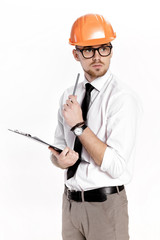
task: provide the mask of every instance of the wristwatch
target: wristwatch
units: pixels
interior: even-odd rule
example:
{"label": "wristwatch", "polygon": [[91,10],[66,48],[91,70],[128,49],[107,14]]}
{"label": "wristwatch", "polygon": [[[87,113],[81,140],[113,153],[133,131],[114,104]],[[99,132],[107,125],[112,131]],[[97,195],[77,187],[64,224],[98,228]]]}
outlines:
{"label": "wristwatch", "polygon": [[84,129],[88,128],[86,127],[88,126],[84,124],[84,125],[77,127],[73,130],[74,134],[77,136],[79,136],[83,133]]}

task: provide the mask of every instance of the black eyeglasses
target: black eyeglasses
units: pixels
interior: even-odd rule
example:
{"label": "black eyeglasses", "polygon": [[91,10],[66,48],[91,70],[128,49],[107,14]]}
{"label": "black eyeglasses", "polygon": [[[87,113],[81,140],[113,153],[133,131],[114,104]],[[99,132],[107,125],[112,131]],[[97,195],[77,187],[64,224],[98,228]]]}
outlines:
{"label": "black eyeglasses", "polygon": [[94,57],[95,53],[96,49],[97,50],[100,56],[105,57],[109,56],[111,54],[111,50],[113,47],[111,44],[109,45],[103,45],[98,48],[86,47],[82,49],[80,49],[76,47],[76,50],[80,51],[81,53],[85,59],[89,59],[93,57]]}

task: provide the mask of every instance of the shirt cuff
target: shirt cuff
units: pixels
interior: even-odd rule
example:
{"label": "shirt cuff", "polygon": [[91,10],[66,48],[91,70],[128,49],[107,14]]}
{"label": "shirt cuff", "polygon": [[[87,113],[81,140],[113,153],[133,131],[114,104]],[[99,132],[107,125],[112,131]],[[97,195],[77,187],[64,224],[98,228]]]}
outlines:
{"label": "shirt cuff", "polygon": [[113,160],[115,155],[113,149],[111,147],[107,146],[107,147],[104,154],[103,160],[101,166],[101,170],[105,172],[109,169],[112,164]]}

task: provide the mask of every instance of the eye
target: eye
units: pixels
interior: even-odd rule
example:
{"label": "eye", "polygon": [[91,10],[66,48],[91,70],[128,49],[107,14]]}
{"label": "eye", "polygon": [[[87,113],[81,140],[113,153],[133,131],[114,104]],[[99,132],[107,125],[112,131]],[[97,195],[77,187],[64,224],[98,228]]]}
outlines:
{"label": "eye", "polygon": [[101,47],[100,50],[101,52],[102,50],[102,52],[107,50],[108,49],[106,45],[105,47]]}
{"label": "eye", "polygon": [[94,50],[90,49],[84,49],[83,51],[86,53],[90,53]]}

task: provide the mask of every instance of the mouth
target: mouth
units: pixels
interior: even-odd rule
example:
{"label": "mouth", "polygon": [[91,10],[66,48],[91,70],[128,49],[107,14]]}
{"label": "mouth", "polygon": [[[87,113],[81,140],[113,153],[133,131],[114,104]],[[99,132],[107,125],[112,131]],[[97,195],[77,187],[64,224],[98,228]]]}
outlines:
{"label": "mouth", "polygon": [[95,68],[101,68],[102,66],[102,64],[100,64],[96,63],[98,64],[93,64],[92,67]]}

